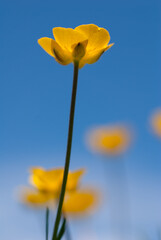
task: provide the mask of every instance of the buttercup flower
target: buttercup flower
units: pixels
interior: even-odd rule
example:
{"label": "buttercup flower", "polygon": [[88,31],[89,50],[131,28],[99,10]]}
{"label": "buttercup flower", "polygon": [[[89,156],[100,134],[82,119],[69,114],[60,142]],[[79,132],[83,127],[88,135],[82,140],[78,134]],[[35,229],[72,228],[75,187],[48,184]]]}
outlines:
{"label": "buttercup flower", "polygon": [[151,123],[154,133],[160,137],[161,137],[161,109],[158,109],[153,115],[151,119]]}
{"label": "buttercup flower", "polygon": [[93,130],[88,133],[87,140],[88,144],[93,151],[103,154],[108,155],[118,155],[122,153],[128,148],[130,141],[130,133],[127,128],[120,126],[102,126],[104,127],[99,127]]}
{"label": "buttercup flower", "polygon": [[86,64],[91,64],[96,62],[104,52],[108,50],[113,44],[108,44],[110,40],[110,36],[108,31],[93,24],[89,24],[87,25],[80,25],[74,29],[70,28],[65,28],[59,27],[53,28],[53,33],[55,40],[50,38],[44,37],[39,39],[38,42],[43,49],[50,55],[55,58],[57,62],[63,65],[67,65],[70,63],[77,61],[79,62],[79,68],[82,68]]}
{"label": "buttercup flower", "polygon": [[[20,198],[22,202],[28,205],[35,207],[47,207],[53,209],[56,207],[59,197],[62,182],[63,174],[63,168],[57,169],[45,170],[42,168],[31,168],[31,175],[29,179],[30,183],[36,188],[27,187],[23,187],[21,190]],[[80,178],[84,172],[84,169],[80,169],[80,170],[69,172],[67,183],[65,196],[62,210],[63,212],[71,215],[75,215],[83,213],[83,214],[91,209],[95,205],[97,200],[97,196],[96,192],[91,189],[79,189],[79,182]]]}

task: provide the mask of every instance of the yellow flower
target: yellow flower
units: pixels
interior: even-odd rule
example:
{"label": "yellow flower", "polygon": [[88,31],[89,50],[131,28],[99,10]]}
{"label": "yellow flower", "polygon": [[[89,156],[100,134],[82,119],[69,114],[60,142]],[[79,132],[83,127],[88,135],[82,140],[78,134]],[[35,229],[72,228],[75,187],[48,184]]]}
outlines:
{"label": "yellow flower", "polygon": [[53,33],[55,40],[50,38],[44,37],[39,39],[38,42],[43,49],[50,55],[55,58],[57,62],[63,65],[67,65],[70,63],[77,61],[79,62],[79,68],[82,68],[86,64],[91,64],[96,62],[104,52],[110,48],[114,44],[108,44],[110,40],[110,36],[108,31],[93,24],[89,24],[87,25],[80,25],[74,29],[70,28],[65,28],[59,27],[53,28]]}
{"label": "yellow flower", "polygon": [[[61,168],[57,169],[45,170],[39,167],[40,168],[31,168],[31,175],[29,179],[30,183],[36,188],[24,187],[20,192],[20,198],[22,202],[28,205],[35,207],[48,207],[54,209],[57,205],[61,188],[64,170]],[[67,183],[66,190],[62,211],[71,215],[79,214],[87,212],[96,204],[97,200],[97,195],[95,191],[90,189],[85,189],[79,190],[79,182],[80,178],[84,172],[84,169],[80,169],[80,170],[69,172]]]}
{"label": "yellow flower", "polygon": [[158,135],[160,138],[161,136],[161,109],[158,109],[153,115],[151,119],[151,123],[154,133]]}
{"label": "yellow flower", "polygon": [[130,141],[130,133],[127,128],[120,126],[102,126],[104,127],[99,127],[89,132],[87,142],[88,140],[88,144],[93,151],[103,154],[108,155],[118,155],[122,153],[128,148]]}

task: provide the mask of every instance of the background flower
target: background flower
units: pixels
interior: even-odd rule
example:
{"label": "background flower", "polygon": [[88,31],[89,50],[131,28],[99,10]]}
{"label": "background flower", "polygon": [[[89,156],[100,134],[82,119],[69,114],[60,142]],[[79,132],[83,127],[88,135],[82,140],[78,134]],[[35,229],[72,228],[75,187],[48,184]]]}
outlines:
{"label": "background flower", "polygon": [[151,117],[151,124],[153,132],[160,137],[161,137],[161,109],[157,109],[159,110],[155,111]]}
{"label": "background flower", "polygon": [[91,150],[98,153],[106,155],[117,155],[121,154],[127,150],[130,144],[131,140],[131,134],[128,128],[124,126],[119,125],[115,125],[107,126],[109,125],[105,126],[100,126],[88,132],[87,137],[87,143]]}
{"label": "background flower", "polygon": [[[19,198],[21,202],[33,207],[43,208],[47,207],[51,209],[55,209],[57,205],[61,188],[63,173],[64,170],[61,168],[57,169],[45,170],[39,167],[40,168],[31,168],[31,175],[29,179],[30,183],[36,188],[26,187],[22,187],[19,192]],[[63,212],[69,215],[79,215],[84,214],[90,211],[97,205],[99,196],[97,191],[90,188],[79,188],[78,184],[81,176],[84,172],[84,169],[80,169],[80,170],[69,172],[67,185],[63,207]]]}

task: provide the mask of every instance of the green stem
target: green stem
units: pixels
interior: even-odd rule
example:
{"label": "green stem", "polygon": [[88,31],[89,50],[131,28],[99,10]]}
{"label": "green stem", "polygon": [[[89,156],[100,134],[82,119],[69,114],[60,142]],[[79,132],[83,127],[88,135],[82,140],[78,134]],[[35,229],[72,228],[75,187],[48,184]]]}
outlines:
{"label": "green stem", "polygon": [[45,228],[46,232],[46,240],[48,240],[49,224],[49,210],[47,206],[46,211],[46,230]]}
{"label": "green stem", "polygon": [[59,224],[61,217],[62,208],[64,199],[66,186],[68,174],[69,168],[71,151],[72,141],[73,130],[74,118],[75,106],[76,98],[77,86],[78,76],[79,64],[78,62],[74,62],[74,70],[73,81],[73,85],[71,101],[70,116],[69,121],[68,136],[67,145],[66,156],[64,172],[63,180],[62,185],[59,201],[57,212],[54,229],[53,233],[52,240],[56,240]]}
{"label": "green stem", "polygon": [[71,240],[71,238],[72,240],[71,235],[69,227],[69,222],[67,222],[66,225],[66,238],[67,240]]}
{"label": "green stem", "polygon": [[60,228],[60,229],[57,234],[57,240],[60,240],[64,234],[66,230],[66,220],[64,217],[63,222]]}

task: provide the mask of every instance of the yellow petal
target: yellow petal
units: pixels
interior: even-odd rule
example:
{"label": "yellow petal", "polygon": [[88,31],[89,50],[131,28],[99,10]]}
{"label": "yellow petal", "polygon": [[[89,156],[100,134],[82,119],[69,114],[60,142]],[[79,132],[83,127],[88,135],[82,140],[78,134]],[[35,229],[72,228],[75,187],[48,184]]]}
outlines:
{"label": "yellow petal", "polygon": [[71,215],[84,214],[92,209],[96,203],[98,199],[97,199],[98,197],[94,191],[89,190],[86,190],[82,191],[75,191],[71,193],[67,196],[65,198],[63,205],[63,212]]}
{"label": "yellow petal", "polygon": [[66,190],[70,191],[71,190],[75,190],[77,187],[79,183],[81,176],[84,174],[85,170],[86,169],[81,169],[76,171],[70,172],[69,171],[67,182]]}
{"label": "yellow petal", "polygon": [[66,50],[61,48],[58,43],[54,40],[50,38],[45,37],[40,39],[39,38],[38,42],[41,47],[50,55],[56,59],[56,61],[63,65],[66,65],[72,62],[72,57],[70,53]]}
{"label": "yellow petal", "polygon": [[111,47],[114,45],[112,44],[109,45],[105,48],[92,51],[87,51],[85,56],[81,59],[79,64],[79,68],[81,68],[86,64],[92,64],[96,62],[101,56],[101,55]]}
{"label": "yellow petal", "polygon": [[30,177],[30,183],[36,187],[40,190],[45,191],[59,192],[61,187],[62,180],[63,174],[63,168],[58,169],[46,170],[45,170],[41,168],[32,168],[31,171],[32,175]]}
{"label": "yellow petal", "polygon": [[87,51],[90,50],[101,49],[106,47],[110,40],[110,36],[108,31],[107,30],[103,28],[99,28],[99,27],[93,24],[90,24],[86,25],[81,25],[75,28],[75,29],[86,36],[88,40]]}
{"label": "yellow petal", "polygon": [[131,134],[128,128],[121,126],[105,126],[101,127],[100,127],[93,130],[88,134],[88,143],[91,149],[96,152],[107,155],[118,155],[124,152],[128,147],[130,143]]}
{"label": "yellow petal", "polygon": [[36,207],[48,207],[46,206],[54,207],[54,204],[55,206],[57,200],[57,196],[53,194],[45,192],[38,191],[27,187],[23,187],[20,192],[19,195],[19,197],[20,201],[28,205],[30,205]]}
{"label": "yellow petal", "polygon": [[87,40],[86,36],[83,34],[73,29],[69,28],[55,27],[57,28],[53,28],[53,34],[56,41],[63,49],[66,49],[71,52],[72,51],[71,46],[72,48],[72,45],[76,44],[85,40]]}

